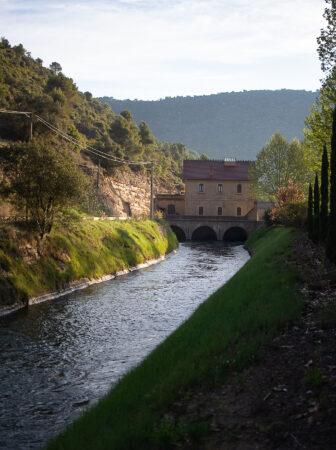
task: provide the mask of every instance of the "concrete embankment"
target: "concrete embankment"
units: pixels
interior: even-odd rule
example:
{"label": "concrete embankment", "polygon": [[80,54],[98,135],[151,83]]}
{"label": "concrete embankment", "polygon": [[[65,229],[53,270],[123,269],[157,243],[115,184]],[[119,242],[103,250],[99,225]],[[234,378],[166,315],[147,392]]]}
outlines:
{"label": "concrete embankment", "polygon": [[81,221],[68,228],[57,226],[38,246],[33,236],[10,227],[5,230],[0,238],[0,316],[5,315],[32,304],[52,299],[86,287],[92,284],[108,280],[133,270],[140,269],[163,259],[164,255],[176,249],[178,245],[175,235],[164,221],[141,221],[129,220],[127,221]]}

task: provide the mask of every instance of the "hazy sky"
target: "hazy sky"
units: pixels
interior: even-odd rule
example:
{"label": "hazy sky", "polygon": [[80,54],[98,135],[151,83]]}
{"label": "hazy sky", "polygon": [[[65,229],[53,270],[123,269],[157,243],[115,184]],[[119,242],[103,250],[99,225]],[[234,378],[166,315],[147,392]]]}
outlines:
{"label": "hazy sky", "polygon": [[41,57],[46,67],[54,60],[61,64],[64,74],[73,78],[80,90],[92,92],[94,96],[112,96],[116,98],[154,99],[180,95],[194,95],[255,89],[297,89],[318,90],[322,76],[316,49],[316,39],[325,23],[322,15],[325,4],[323,0],[98,0],[0,0],[0,34],[8,39],[12,45],[22,43],[34,58]]}

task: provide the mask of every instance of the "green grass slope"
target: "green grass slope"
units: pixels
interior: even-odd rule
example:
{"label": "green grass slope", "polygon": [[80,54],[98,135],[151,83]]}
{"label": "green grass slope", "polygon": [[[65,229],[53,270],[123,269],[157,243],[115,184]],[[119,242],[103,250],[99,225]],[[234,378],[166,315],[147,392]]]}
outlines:
{"label": "green grass slope", "polygon": [[[186,395],[189,389],[201,384],[214,385],[233,369],[246,365],[251,357],[257,354],[260,348],[272,339],[279,328],[295,318],[300,310],[301,302],[294,287],[298,276],[284,261],[284,255],[289,252],[295,237],[291,230],[278,228],[270,231],[260,230],[252,236],[248,244],[255,249],[255,254],[241,270],[197,309],[192,316],[149,355],[139,366],[125,376],[98,404],[67,428],[64,433],[49,443],[48,449],[154,449],[168,446],[179,436],[179,426],[168,421],[165,416],[174,401]],[[192,434],[201,424],[185,424],[184,433]]]}
{"label": "green grass slope", "polygon": [[83,220],[68,228],[57,224],[51,234],[47,236],[40,246],[40,255],[38,255],[31,235],[21,233],[10,227],[5,227],[0,234],[0,306],[17,302],[25,304],[29,298],[52,291],[67,287],[71,282],[84,278],[95,279],[107,274],[112,274],[168,253],[178,246],[176,236],[165,222],[147,220],[143,221],[130,220],[126,221],[87,221]]}

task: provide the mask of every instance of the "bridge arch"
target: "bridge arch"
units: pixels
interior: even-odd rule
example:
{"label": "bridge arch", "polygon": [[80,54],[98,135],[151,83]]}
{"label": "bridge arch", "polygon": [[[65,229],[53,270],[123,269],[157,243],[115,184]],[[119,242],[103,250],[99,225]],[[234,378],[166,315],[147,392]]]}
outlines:
{"label": "bridge arch", "polygon": [[248,235],[247,231],[243,228],[239,226],[232,226],[225,231],[223,238],[224,241],[237,242],[241,242],[246,240]]}
{"label": "bridge arch", "polygon": [[171,225],[171,228],[172,230],[175,234],[179,242],[184,242],[186,239],[186,234],[184,230],[180,227],[176,225]]}
{"label": "bridge arch", "polygon": [[207,226],[199,226],[193,231],[191,239],[194,240],[217,240],[217,236],[216,233],[211,227]]}

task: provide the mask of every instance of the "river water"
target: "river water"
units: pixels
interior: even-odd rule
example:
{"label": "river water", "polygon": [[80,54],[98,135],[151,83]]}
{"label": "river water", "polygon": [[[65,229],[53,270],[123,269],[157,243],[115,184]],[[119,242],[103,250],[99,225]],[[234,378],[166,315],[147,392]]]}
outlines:
{"label": "river water", "polygon": [[168,335],[190,316],[200,303],[230,278],[250,258],[241,245],[230,246],[221,242],[181,243],[178,251],[157,264],[48,302],[36,305],[0,320],[0,448],[13,450],[41,448],[49,438],[61,431],[64,427],[106,393],[124,373],[136,365]]}

